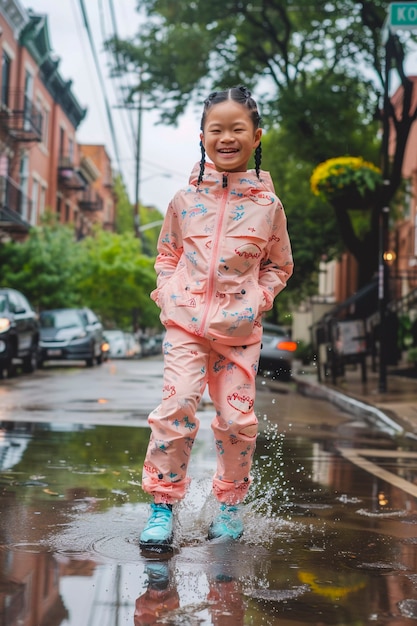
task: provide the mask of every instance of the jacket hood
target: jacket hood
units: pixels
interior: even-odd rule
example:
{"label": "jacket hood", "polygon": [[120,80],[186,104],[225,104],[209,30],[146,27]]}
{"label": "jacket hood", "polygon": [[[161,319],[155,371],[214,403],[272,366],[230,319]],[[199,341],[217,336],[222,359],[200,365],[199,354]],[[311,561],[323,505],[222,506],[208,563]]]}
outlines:
{"label": "jacket hood", "polygon": [[[225,174],[231,182],[245,182],[259,188],[260,187],[271,192],[275,193],[274,185],[270,173],[262,170],[260,172],[260,178],[259,180],[254,169],[252,169],[245,172],[218,172],[211,162],[206,162],[202,185],[203,184],[218,184],[222,185],[223,174]],[[190,175],[189,182],[191,185],[198,186],[198,179],[200,171],[200,162],[197,162],[194,166]]]}

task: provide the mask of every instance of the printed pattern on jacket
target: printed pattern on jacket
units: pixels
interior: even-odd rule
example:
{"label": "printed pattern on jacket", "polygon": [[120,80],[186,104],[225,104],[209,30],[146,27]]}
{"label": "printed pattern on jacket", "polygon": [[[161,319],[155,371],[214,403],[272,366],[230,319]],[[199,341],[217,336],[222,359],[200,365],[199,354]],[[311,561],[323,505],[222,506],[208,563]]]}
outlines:
{"label": "printed pattern on jacket", "polygon": [[161,230],[158,247],[159,252],[155,266],[158,276],[157,288],[151,295],[161,309],[161,321],[165,326],[176,325],[195,335],[218,341],[228,345],[241,345],[244,337],[246,344],[258,342],[262,335],[261,315],[272,307],[274,298],[284,287],[293,270],[293,264],[284,209],[274,190],[270,174],[262,171],[259,180],[253,171],[221,174],[211,164],[207,164],[203,183],[197,188],[198,165],[193,169],[189,187],[178,192],[170,204]]}

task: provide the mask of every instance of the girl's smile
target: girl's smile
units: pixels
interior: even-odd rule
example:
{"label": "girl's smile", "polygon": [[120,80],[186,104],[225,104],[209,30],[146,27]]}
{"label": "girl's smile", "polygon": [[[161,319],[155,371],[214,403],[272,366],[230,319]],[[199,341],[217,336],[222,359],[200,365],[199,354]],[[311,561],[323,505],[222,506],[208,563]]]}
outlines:
{"label": "girl's smile", "polygon": [[248,163],[254,149],[259,145],[262,133],[260,128],[255,129],[249,113],[245,107],[231,99],[211,106],[207,114],[204,129],[200,136],[202,142],[207,154],[218,171],[238,172],[247,170]]}

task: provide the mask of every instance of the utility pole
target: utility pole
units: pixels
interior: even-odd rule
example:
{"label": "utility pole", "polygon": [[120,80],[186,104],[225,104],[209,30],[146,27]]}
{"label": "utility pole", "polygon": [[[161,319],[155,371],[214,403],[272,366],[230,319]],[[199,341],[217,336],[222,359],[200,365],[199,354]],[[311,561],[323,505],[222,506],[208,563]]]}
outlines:
{"label": "utility pole", "polygon": [[378,391],[384,394],[387,390],[387,349],[386,334],[388,330],[387,325],[388,279],[388,267],[386,261],[386,252],[388,248],[389,213],[390,209],[386,202],[387,193],[390,184],[389,167],[389,138],[390,128],[389,121],[390,101],[389,94],[390,74],[392,58],[391,52],[392,40],[392,35],[388,28],[388,34],[385,46],[385,65],[383,111],[382,169],[383,185],[381,192],[379,220],[379,245],[378,278],[378,300],[379,322],[379,364]]}
{"label": "utility pole", "polygon": [[142,113],[143,109],[142,104],[142,92],[139,90],[139,95],[137,111],[138,113],[136,135],[136,154],[135,183],[135,193],[134,216],[134,228],[136,237],[142,240],[142,233],[140,229],[140,202],[139,198],[140,184],[141,160],[141,143],[142,121]]}

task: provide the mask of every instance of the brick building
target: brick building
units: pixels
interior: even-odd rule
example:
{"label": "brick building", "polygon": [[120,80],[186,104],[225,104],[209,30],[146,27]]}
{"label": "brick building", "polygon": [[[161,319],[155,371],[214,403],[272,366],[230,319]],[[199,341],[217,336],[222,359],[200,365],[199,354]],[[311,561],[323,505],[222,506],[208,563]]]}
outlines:
{"label": "brick building", "polygon": [[50,41],[47,16],[27,11],[15,0],[0,0],[0,45],[2,57],[2,70],[0,78],[0,241],[25,238],[30,227],[40,223],[46,210],[55,213],[59,222],[73,224],[77,238],[88,234],[95,223],[102,223],[105,228],[113,230],[115,219],[115,200],[112,187],[111,162],[103,146],[81,146],[77,143],[76,132],[86,113],[72,92],[70,80],[65,81],[59,73],[59,61],[53,53]]}

